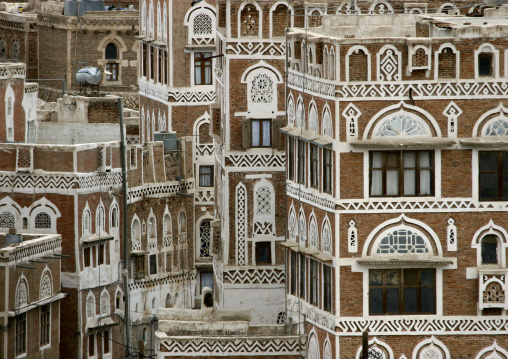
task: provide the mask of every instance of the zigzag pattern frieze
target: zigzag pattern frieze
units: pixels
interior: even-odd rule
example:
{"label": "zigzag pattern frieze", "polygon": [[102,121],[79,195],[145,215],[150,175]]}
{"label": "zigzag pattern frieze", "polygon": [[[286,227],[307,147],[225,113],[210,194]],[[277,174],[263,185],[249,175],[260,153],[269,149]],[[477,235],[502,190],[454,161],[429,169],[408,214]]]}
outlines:
{"label": "zigzag pattern frieze", "polygon": [[337,204],[337,210],[340,211],[354,212],[373,211],[392,212],[405,211],[425,211],[429,210],[436,211],[447,211],[480,210],[487,211],[508,210],[508,203],[498,202],[500,203],[477,202],[469,199],[451,199],[449,200],[430,201],[432,200],[416,201],[384,202],[382,201],[371,202],[363,201],[342,201]]}
{"label": "zigzag pattern frieze", "polygon": [[273,56],[285,56],[285,42],[258,42],[250,41],[252,42],[237,43],[235,44],[230,42],[226,48],[227,54],[232,55],[250,55]]}
{"label": "zigzag pattern frieze", "polygon": [[352,100],[355,99],[388,98],[392,99],[403,98],[407,98],[411,89],[413,98],[427,99],[458,98],[464,97],[485,98],[504,98],[508,96],[508,83],[501,81],[481,82],[469,81],[448,82],[444,83],[440,82],[425,82],[413,83],[409,82],[399,83],[356,84],[352,85],[348,84],[341,84],[337,85],[337,93],[340,97]]}
{"label": "zigzag pattern frieze", "polygon": [[296,199],[301,199],[310,203],[314,204],[330,209],[335,209],[335,202],[332,200],[326,198],[322,198],[321,196],[311,193],[307,192],[296,187],[291,184],[286,185],[287,190],[287,194],[292,197]]}
{"label": "zigzag pattern frieze", "polygon": [[231,162],[231,166],[236,167],[269,167],[273,168],[278,167],[285,167],[285,154],[275,155],[245,155],[227,155],[225,158]]}
{"label": "zigzag pattern frieze", "polygon": [[335,82],[318,78],[309,75],[305,75],[290,70],[288,74],[288,86],[292,88],[300,90],[304,89],[306,91],[316,95],[320,95],[333,99],[335,96]]}
{"label": "zigzag pattern frieze", "polygon": [[207,104],[210,103],[215,102],[216,98],[216,91],[195,92],[172,91],[168,93],[169,100],[170,102],[185,103],[203,103]]}
{"label": "zigzag pattern frieze", "polygon": [[224,283],[233,284],[281,284],[285,283],[285,274],[283,269],[232,269],[226,268],[223,273],[224,277]]}
{"label": "zigzag pattern frieze", "polygon": [[152,288],[156,286],[162,285],[166,285],[174,283],[188,283],[192,281],[195,281],[197,272],[196,269],[192,269],[187,272],[175,275],[171,275],[163,278],[158,278],[151,280],[145,280],[143,279],[129,284],[130,290],[147,289]]}
{"label": "zigzag pattern frieze", "polygon": [[214,354],[221,355],[225,353],[229,355],[283,354],[298,354],[299,350],[299,341],[297,336],[293,336],[286,338],[248,338],[226,338],[222,337],[206,338],[173,338],[161,340],[161,346],[165,348],[161,351],[166,355],[185,354],[183,355],[196,354],[212,355]]}
{"label": "zigzag pattern frieze", "polygon": [[79,188],[79,179],[75,176],[44,175],[18,174],[2,174],[0,177],[0,188],[5,189],[32,189],[49,190],[62,189],[66,190]]}
{"label": "zigzag pattern frieze", "polygon": [[376,319],[372,320],[363,318],[359,319],[340,319],[336,324],[337,335],[361,335],[363,331],[368,331],[370,335],[403,335],[413,333],[421,333],[427,335],[439,334],[440,335],[447,334],[451,335],[464,334],[508,334],[508,318],[493,318],[477,317],[473,318],[457,317],[445,317],[447,318],[425,319],[413,319],[409,318],[401,319]]}

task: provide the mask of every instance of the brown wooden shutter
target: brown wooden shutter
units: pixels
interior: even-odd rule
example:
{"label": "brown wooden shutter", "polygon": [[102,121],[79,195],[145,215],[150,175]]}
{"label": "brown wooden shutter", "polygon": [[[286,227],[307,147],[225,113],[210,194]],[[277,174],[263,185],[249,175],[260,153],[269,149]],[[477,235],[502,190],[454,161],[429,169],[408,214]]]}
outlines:
{"label": "brown wooden shutter", "polygon": [[242,146],[246,149],[250,148],[251,142],[251,123],[250,119],[243,119],[242,122]]}
{"label": "brown wooden shutter", "polygon": [[281,145],[281,134],[280,130],[281,126],[281,119],[273,119],[272,122],[272,147],[278,149],[280,149]]}

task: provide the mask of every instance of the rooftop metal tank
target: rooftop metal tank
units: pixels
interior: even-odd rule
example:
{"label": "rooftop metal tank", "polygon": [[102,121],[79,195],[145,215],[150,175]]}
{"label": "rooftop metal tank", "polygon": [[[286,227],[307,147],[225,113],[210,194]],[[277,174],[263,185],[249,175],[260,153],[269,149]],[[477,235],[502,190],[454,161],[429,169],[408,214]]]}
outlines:
{"label": "rooftop metal tank", "polygon": [[102,73],[98,68],[91,66],[87,66],[79,70],[76,74],[76,78],[77,82],[81,85],[96,85],[100,82],[102,77]]}

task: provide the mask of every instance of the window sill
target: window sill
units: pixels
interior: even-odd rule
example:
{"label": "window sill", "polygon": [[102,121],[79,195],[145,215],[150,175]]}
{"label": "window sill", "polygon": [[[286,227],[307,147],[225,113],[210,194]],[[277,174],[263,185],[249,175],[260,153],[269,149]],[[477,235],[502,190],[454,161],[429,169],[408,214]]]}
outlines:
{"label": "window sill", "polygon": [[462,145],[474,147],[506,147],[508,141],[508,137],[504,136],[494,136],[490,137],[478,137],[462,139],[459,141]]}
{"label": "window sill", "polygon": [[456,145],[456,141],[445,138],[425,138],[419,137],[421,138],[409,139],[411,138],[403,139],[399,139],[393,138],[387,139],[383,139],[355,140],[349,141],[350,145],[355,147],[362,148],[385,148],[389,149],[400,148],[446,148],[451,146]]}
{"label": "window sill", "polygon": [[397,267],[409,265],[425,266],[430,268],[434,267],[438,267],[456,264],[456,258],[447,258],[432,256],[425,257],[420,255],[409,255],[405,256],[402,256],[395,258],[393,256],[389,257],[365,257],[357,260],[357,264],[365,266],[371,266],[387,268],[392,267]]}

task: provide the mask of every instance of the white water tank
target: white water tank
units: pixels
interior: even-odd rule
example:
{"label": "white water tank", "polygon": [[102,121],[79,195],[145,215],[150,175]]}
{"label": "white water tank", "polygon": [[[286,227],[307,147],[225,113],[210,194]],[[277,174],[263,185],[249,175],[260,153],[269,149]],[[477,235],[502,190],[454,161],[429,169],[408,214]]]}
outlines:
{"label": "white water tank", "polygon": [[76,77],[77,82],[82,85],[88,84],[91,85],[96,85],[100,82],[102,77],[102,73],[98,68],[90,66],[86,66],[88,67],[84,67],[77,72]]}

